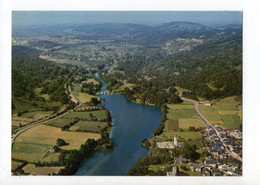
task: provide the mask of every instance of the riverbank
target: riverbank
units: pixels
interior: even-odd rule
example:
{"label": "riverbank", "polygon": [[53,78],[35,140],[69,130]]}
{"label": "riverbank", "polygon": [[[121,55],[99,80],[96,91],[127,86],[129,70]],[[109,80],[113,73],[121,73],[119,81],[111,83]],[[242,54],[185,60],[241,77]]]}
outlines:
{"label": "riverbank", "polygon": [[102,105],[106,107],[109,111],[113,120],[113,125],[110,136],[114,143],[113,150],[105,152],[98,152],[88,159],[84,160],[81,164],[75,175],[126,175],[130,168],[136,163],[139,158],[144,156],[148,153],[148,149],[142,146],[141,141],[144,138],[150,138],[154,130],[160,124],[161,111],[159,107],[151,106],[143,104],[138,104],[134,103],[121,94],[105,94],[101,93],[104,92],[107,85],[99,76],[95,76],[102,82],[102,88],[101,88],[99,97],[105,100]]}

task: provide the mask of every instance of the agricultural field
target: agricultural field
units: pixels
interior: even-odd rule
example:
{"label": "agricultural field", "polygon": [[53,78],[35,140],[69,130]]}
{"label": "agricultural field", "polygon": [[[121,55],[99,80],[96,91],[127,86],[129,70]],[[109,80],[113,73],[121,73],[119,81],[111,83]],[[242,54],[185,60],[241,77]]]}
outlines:
{"label": "agricultural field", "polygon": [[81,121],[78,122],[74,125],[70,127],[70,130],[73,131],[78,131],[100,133],[101,129],[105,127],[106,125],[107,127],[107,123],[105,122],[88,121],[79,120]]}
{"label": "agricultural field", "polygon": [[[97,121],[102,121],[106,120],[106,111],[104,110],[98,110],[96,111],[79,112],[71,112],[63,117],[67,118],[74,119],[89,120],[92,120],[93,118],[97,118]],[[90,117],[90,112],[92,115],[92,117]]]}
{"label": "agricultural field", "polygon": [[72,83],[72,92],[75,97],[82,103],[85,103],[90,101],[91,99],[92,98],[96,96],[93,95],[89,95],[91,94],[81,92],[81,90],[82,84],[76,83]]}
{"label": "agricultural field", "polygon": [[54,111],[36,111],[32,112],[24,113],[22,115],[23,118],[29,118],[35,120],[43,118],[50,116],[53,112]]}
{"label": "agricultural field", "polygon": [[12,171],[16,170],[19,166],[23,164],[22,162],[12,160],[11,163],[11,167]]}
{"label": "agricultural field", "polygon": [[192,126],[196,128],[202,128],[207,126],[205,122],[202,119],[198,118],[181,118],[183,119],[179,119],[179,128],[185,129],[189,129],[189,127],[193,127]]}
{"label": "agricultural field", "polygon": [[20,122],[23,126],[24,125],[29,123],[34,120],[30,118],[26,118],[17,116],[17,114],[13,114],[12,117],[12,126],[20,126]]}
{"label": "agricultural field", "polygon": [[190,118],[197,118],[198,116],[197,112],[195,111],[194,106],[192,103],[184,101],[183,103],[179,104],[169,104],[167,105],[169,108],[167,116],[168,119],[173,119]]}
{"label": "agricultural field", "polygon": [[84,93],[78,92],[80,93],[75,93],[75,95],[81,103],[85,103],[90,101],[92,99],[90,98],[96,97],[94,95],[90,95],[86,93]]}
{"label": "agricultural field", "polygon": [[75,93],[81,92],[81,90],[82,84],[76,83],[72,83],[72,92],[77,92]]}
{"label": "agricultural field", "polygon": [[230,129],[240,129],[240,125],[242,124],[242,104],[241,97],[236,97],[232,96],[234,97],[230,97],[222,99],[214,105],[209,107],[200,105],[199,108],[200,112],[213,124],[218,124],[225,128]]}
{"label": "agricultural field", "polygon": [[179,104],[169,104],[166,106],[170,109],[166,110],[168,111],[167,116],[168,120],[166,120],[164,128],[162,134],[161,134],[157,137],[153,137],[152,140],[156,142],[159,141],[169,141],[173,140],[175,134],[177,135],[178,141],[182,141],[186,143],[188,143],[192,145],[195,144],[198,148],[202,147],[202,135],[201,131],[189,131],[190,126],[191,127],[200,128],[206,128],[207,125],[203,122],[203,121],[198,115],[194,108],[194,104],[190,103],[191,102],[184,101],[183,103]]}
{"label": "agricultural field", "polygon": [[64,168],[64,166],[54,167],[37,167],[33,164],[27,164],[27,165],[23,167],[24,173],[29,173],[31,175],[52,175],[53,173],[57,174],[58,173],[60,169]]}
{"label": "agricultural field", "polygon": [[63,131],[59,128],[54,127],[45,125],[39,125],[39,126],[32,128],[18,136],[13,144],[12,153],[12,158],[18,159],[25,160],[29,162],[35,162],[44,160],[44,157],[46,157],[50,149],[55,145],[58,138],[64,139],[70,145],[63,146],[59,148],[64,149],[70,150],[77,149],[89,138],[94,139],[100,139],[100,134],[81,132],[75,132]]}
{"label": "agricultural field", "polygon": [[61,128],[65,126],[70,124],[70,123],[75,121],[77,119],[72,119],[58,118],[60,119],[56,119],[46,123],[46,125],[48,125]]}

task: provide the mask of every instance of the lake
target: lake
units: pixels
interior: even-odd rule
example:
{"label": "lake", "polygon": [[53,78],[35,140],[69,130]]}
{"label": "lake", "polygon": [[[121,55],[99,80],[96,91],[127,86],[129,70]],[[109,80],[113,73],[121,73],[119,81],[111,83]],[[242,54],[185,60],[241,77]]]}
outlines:
{"label": "lake", "polygon": [[[99,96],[104,99],[105,99],[105,103],[101,104],[104,106],[110,111],[112,119],[112,129],[110,134],[110,138],[114,141],[114,146],[112,150],[104,152],[99,152],[95,153],[92,157],[83,161],[80,165],[78,170],[75,175],[89,175],[93,176],[97,175],[108,176],[117,176],[126,175],[133,165],[137,162],[139,158],[146,155],[149,149],[141,145],[141,140],[145,138],[150,138],[154,129],[160,124],[161,109],[158,107],[142,104],[138,104],[134,103],[127,99],[124,95],[120,94],[104,94]],[[105,92],[107,85],[105,82],[96,75],[97,78],[101,80],[102,84],[101,93]]]}

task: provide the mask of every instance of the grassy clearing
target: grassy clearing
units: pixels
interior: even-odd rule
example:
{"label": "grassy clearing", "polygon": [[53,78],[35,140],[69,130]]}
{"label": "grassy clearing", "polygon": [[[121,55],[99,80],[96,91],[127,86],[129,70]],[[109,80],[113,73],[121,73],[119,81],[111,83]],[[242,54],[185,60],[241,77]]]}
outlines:
{"label": "grassy clearing", "polygon": [[201,140],[192,140],[190,141],[185,141],[185,143],[187,143],[191,145],[195,145],[198,147],[196,148],[201,148],[203,146]]}
{"label": "grassy clearing", "polygon": [[156,172],[161,171],[163,171],[164,170],[166,166],[163,164],[160,164],[156,165],[150,165],[148,166],[148,170]]}
{"label": "grassy clearing", "polygon": [[76,120],[72,119],[58,118],[60,119],[56,119],[45,124],[52,126],[61,128],[65,126],[70,124],[70,123],[75,121]]}
{"label": "grassy clearing", "polygon": [[94,85],[98,85],[100,83],[98,81],[93,78],[90,79],[89,80],[88,78],[87,83],[91,83],[91,81]]}
{"label": "grassy clearing", "polygon": [[30,118],[35,120],[38,119],[44,118],[49,116],[54,112],[52,111],[36,111],[32,112],[24,113],[23,112],[22,117],[26,118]]}
{"label": "grassy clearing", "polygon": [[199,118],[181,118],[183,119],[179,119],[179,128],[184,129],[188,129],[188,128],[193,126],[193,127],[197,128],[206,127],[207,125]]}
{"label": "grassy clearing", "polygon": [[57,161],[60,154],[61,153],[49,153],[49,155],[48,155],[41,160],[43,161],[50,162],[54,161],[53,162]]}
{"label": "grassy clearing", "polygon": [[45,58],[50,61],[52,61],[58,63],[64,64],[65,63],[73,65],[76,65],[84,67],[89,67],[89,65],[85,63],[81,62],[77,60],[72,60],[60,58],[56,58],[48,56]]}
{"label": "grassy clearing", "polygon": [[177,131],[168,130],[168,124],[167,121],[164,129],[164,130],[162,134],[155,138],[156,141],[164,141],[164,140],[166,141],[170,139],[173,139],[174,135],[176,134],[178,138],[181,138],[185,140],[192,140],[201,139],[202,136],[200,132],[187,131],[183,132]]}
{"label": "grassy clearing", "polygon": [[12,171],[16,170],[19,166],[23,164],[22,162],[12,160],[11,163],[11,167]]}
{"label": "grassy clearing", "polygon": [[98,139],[100,138],[100,134],[80,132],[71,132],[63,131],[59,128],[57,128],[45,125],[40,125],[30,129],[18,136],[15,141],[13,145],[12,156],[14,158],[25,160],[31,162],[35,162],[39,160],[41,161],[47,152],[55,145],[58,138],[64,139],[69,144],[60,148],[65,149],[71,150],[79,148],[81,144],[85,142],[89,138]]}
{"label": "grassy clearing", "polygon": [[84,131],[98,133],[100,132],[102,128],[103,128],[107,125],[106,122],[102,122],[88,121],[84,121],[80,120],[80,121],[71,127],[70,126],[70,130],[75,131]]}
{"label": "grassy clearing", "polygon": [[127,83],[119,87],[119,90],[124,90],[127,86],[127,88],[131,89],[137,84]]}
{"label": "grassy clearing", "polygon": [[72,91],[74,92],[78,92],[76,93],[81,92],[81,90],[82,84],[74,83],[72,83]]}
{"label": "grassy clearing", "polygon": [[99,111],[95,111],[79,112],[72,112],[64,116],[66,118],[68,118],[73,119],[71,118],[78,119],[76,118],[83,120],[91,120],[92,118],[90,116],[90,112],[93,116],[93,118],[97,118],[100,122],[100,120],[105,120],[106,118],[106,111],[104,110],[97,110]]}
{"label": "grassy clearing", "polygon": [[240,119],[238,115],[234,114],[230,114],[232,115],[221,115],[222,120],[223,118],[224,123],[224,127],[230,129],[238,129],[240,128],[240,124],[242,124],[242,120]]}
{"label": "grassy clearing", "polygon": [[191,118],[198,117],[198,116],[195,110],[193,109],[181,109],[171,110],[172,109],[168,110],[170,112],[167,115],[168,119],[176,119],[187,118]]}
{"label": "grassy clearing", "polygon": [[171,119],[166,121],[168,122],[167,126],[168,124],[168,130],[178,130],[179,128],[179,120],[175,120]]}
{"label": "grassy clearing", "polygon": [[27,124],[32,121],[34,120],[30,118],[27,118],[19,117],[15,114],[16,115],[12,115],[12,126],[19,126],[21,122],[22,126],[23,125]]}
{"label": "grassy clearing", "polygon": [[175,86],[176,90],[180,93],[184,92],[185,91],[190,92],[190,90],[182,88],[178,86]]}
{"label": "grassy clearing", "polygon": [[231,97],[225,98],[217,102],[217,106],[208,107],[202,106],[199,107],[199,109],[204,116],[213,124],[221,124],[224,128],[231,129],[239,129],[242,122],[242,108],[241,101],[242,97],[240,96],[237,97],[233,96]]}
{"label": "grassy clearing", "polygon": [[168,119],[174,119],[187,118],[191,118],[198,117],[198,116],[194,108],[194,105],[192,103],[185,101],[183,103],[179,104],[170,104],[166,105],[169,107],[168,113],[167,115]]}
{"label": "grassy clearing", "polygon": [[35,165],[33,164],[27,164],[27,165],[23,167],[23,169],[25,173],[29,173],[31,175],[46,175],[56,173],[56,174],[58,173],[60,169],[64,168],[64,166],[54,167],[35,167]]}
{"label": "grassy clearing", "polygon": [[214,85],[210,83],[207,83],[207,85],[210,89],[214,91],[219,90],[215,87],[214,86]]}
{"label": "grassy clearing", "polygon": [[85,103],[90,101],[92,99],[90,98],[96,97],[94,95],[90,95],[86,93],[84,93],[78,92],[80,93],[76,93],[75,95],[81,103]]}

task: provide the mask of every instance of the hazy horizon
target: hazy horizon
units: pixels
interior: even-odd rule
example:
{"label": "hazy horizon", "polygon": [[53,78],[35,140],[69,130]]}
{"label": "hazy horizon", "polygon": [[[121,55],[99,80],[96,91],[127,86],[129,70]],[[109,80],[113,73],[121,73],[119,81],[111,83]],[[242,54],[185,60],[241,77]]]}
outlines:
{"label": "hazy horizon", "polygon": [[12,23],[13,27],[29,26],[58,25],[81,24],[91,24],[114,23],[130,23],[134,24],[155,25],[171,22],[178,21],[184,21],[197,23],[210,26],[210,25],[225,24],[242,24],[242,11],[83,11],[18,11],[12,11]]}

